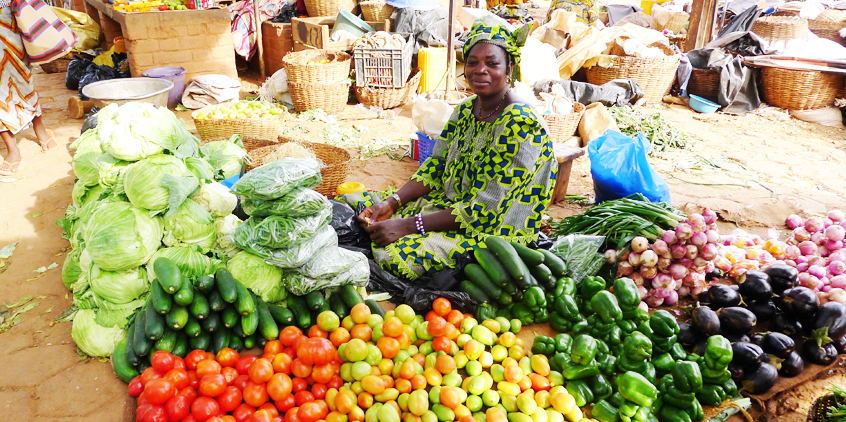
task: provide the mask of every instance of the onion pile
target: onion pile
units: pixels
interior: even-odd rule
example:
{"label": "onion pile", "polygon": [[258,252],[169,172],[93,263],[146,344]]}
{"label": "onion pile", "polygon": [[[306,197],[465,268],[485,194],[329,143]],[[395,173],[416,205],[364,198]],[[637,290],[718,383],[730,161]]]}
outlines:
{"label": "onion pile", "polygon": [[814,290],[822,303],[833,301],[846,304],[846,255],[846,248],[844,248],[844,238],[846,238],[846,214],[841,210],[831,210],[824,218],[812,217],[802,221],[801,217],[794,215],[787,217],[785,224],[793,231],[787,240],[783,257],[779,257],[785,264],[795,267],[799,273],[799,282],[801,286]]}
{"label": "onion pile", "polygon": [[707,290],[708,286],[705,274],[714,269],[714,260],[719,257],[718,243],[720,239],[716,225],[717,214],[707,208],[700,214],[691,214],[673,230],[665,230],[662,236],[651,244],[643,237],[635,237],[626,250],[621,253],[615,250],[606,250],[606,261],[611,264],[617,263],[617,277],[630,277],[638,286],[642,297],[648,306],[653,307],[675,304],[679,298],[690,294],[697,295]]}

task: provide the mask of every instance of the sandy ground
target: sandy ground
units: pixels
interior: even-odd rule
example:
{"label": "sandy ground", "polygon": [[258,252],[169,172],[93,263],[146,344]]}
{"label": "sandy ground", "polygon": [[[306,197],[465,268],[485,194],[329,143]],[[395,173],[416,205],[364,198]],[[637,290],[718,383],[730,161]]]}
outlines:
{"label": "sandy ground", "polygon": [[[73,302],[61,284],[60,271],[68,245],[54,221],[62,216],[70,198],[74,178],[67,146],[78,136],[82,120],[67,119],[65,110],[68,97],[76,94],[63,88],[63,74],[53,75],[38,74],[35,79],[48,127],[54,130],[60,148],[41,156],[30,129],[17,136],[23,153],[23,169],[17,176],[0,178],[0,247],[18,241],[13,257],[0,261],[0,300],[8,304],[25,303],[12,309],[0,305],[0,353],[7,359],[0,367],[0,421],[133,421],[134,403],[107,363],[81,359],[71,338],[71,323],[52,323]],[[767,228],[781,228],[784,217],[793,212],[808,214],[846,206],[846,132],[792,120],[780,121],[755,116],[739,117],[712,115],[704,119],[681,106],[662,107],[648,111],[661,113],[697,139],[694,150],[670,153],[650,160],[670,185],[675,207],[708,206],[720,212],[726,230],[738,227],[765,233]],[[366,144],[376,137],[404,146],[413,130],[408,106],[392,119],[378,118],[374,113],[350,105],[336,123],[292,122],[289,134],[316,141],[328,134],[352,133],[351,128],[367,128],[360,140],[344,142],[354,155],[360,155],[355,144]],[[371,189],[398,188],[419,165],[408,157],[398,161],[384,155],[368,160],[354,159],[347,180],[361,182]],[[573,167],[568,193],[590,195],[592,190],[588,158],[580,158]],[[564,203],[552,207],[548,213],[556,218],[580,212],[580,205]],[[791,405],[780,408],[798,411],[792,420],[804,419],[804,410]],[[179,113],[190,129],[194,128],[187,113]],[[55,263],[60,266],[42,273],[34,271]],[[17,315],[17,325],[9,323],[15,311],[26,310]]]}

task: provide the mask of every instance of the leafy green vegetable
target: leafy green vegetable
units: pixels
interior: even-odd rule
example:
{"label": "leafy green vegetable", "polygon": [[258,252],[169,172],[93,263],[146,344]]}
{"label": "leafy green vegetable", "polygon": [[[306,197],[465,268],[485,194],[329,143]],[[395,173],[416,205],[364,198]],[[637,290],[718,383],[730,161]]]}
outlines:
{"label": "leafy green vegetable", "polygon": [[78,281],[82,271],[79,262],[79,258],[82,250],[78,249],[75,249],[66,255],[62,270],[62,278],[64,287],[70,290],[72,285]]}
{"label": "leafy green vegetable", "polygon": [[227,267],[235,279],[239,281],[246,287],[255,293],[268,303],[275,303],[286,299],[288,293],[282,282],[282,270],[276,267],[267,264],[261,258],[246,251],[238,252],[227,264]]}
{"label": "leafy green vegetable", "polygon": [[183,276],[190,278],[194,278],[204,275],[213,274],[216,269],[219,262],[197,251],[195,247],[187,246],[177,246],[159,249],[150,259],[147,265],[147,273],[150,280],[156,277],[153,264],[157,258],[164,257],[174,261]]}
{"label": "leafy green vegetable", "polygon": [[691,149],[694,143],[690,136],[676,127],[659,113],[645,114],[635,109],[628,107],[609,107],[609,111],[614,118],[622,133],[632,138],[639,132],[644,133],[651,143],[649,155],[657,155],[671,148],[680,149]]}
{"label": "leafy green vegetable", "polygon": [[[120,160],[107,153],[98,157],[98,179],[100,185],[109,188],[116,188],[119,183],[120,178],[123,173],[132,162]],[[121,186],[117,193],[123,193],[122,183]]]}
{"label": "leafy green vegetable", "polygon": [[236,228],[234,236],[236,244],[243,249],[249,250],[255,245],[276,249],[281,248],[286,248],[298,245],[310,239],[331,220],[331,208],[322,210],[316,215],[304,218],[295,218],[276,216],[271,216],[264,218],[251,217]]}
{"label": "leafy green vegetable", "polygon": [[74,317],[72,327],[71,335],[74,341],[80,349],[89,356],[100,357],[107,357],[112,354],[116,345],[124,338],[125,334],[123,328],[101,326],[95,321],[96,315],[95,311],[91,309],[80,309]]}
{"label": "leafy green vegetable", "polygon": [[98,158],[103,154],[97,134],[96,129],[89,129],[70,145],[70,149],[76,149],[72,160],[74,173],[81,183],[87,186],[97,185],[99,176],[98,163]]}
{"label": "leafy green vegetable", "polygon": [[216,245],[216,249],[228,258],[232,258],[236,254],[242,250],[235,244],[234,233],[236,229],[242,222],[236,215],[230,215],[223,217],[215,218]]}
{"label": "leafy green vegetable", "polygon": [[[134,206],[157,212],[162,211],[174,204],[178,207],[198,186],[199,182],[187,168],[182,160],[170,155],[156,155],[135,163],[126,169],[122,178],[127,197]],[[178,191],[179,197],[171,199],[171,191],[174,187]],[[170,176],[167,183],[162,183],[166,176]]]}
{"label": "leafy green vegetable", "polygon": [[196,178],[202,182],[200,183],[214,181],[215,170],[205,159],[194,157],[187,157],[185,161],[186,166]]}
{"label": "leafy green vegetable", "polygon": [[200,205],[214,217],[224,217],[231,214],[237,205],[237,197],[231,193],[230,189],[218,182],[214,182],[201,185],[200,189],[191,199]]}
{"label": "leafy green vegetable", "polygon": [[268,201],[257,199],[244,199],[242,203],[242,208],[246,214],[251,216],[262,217],[273,215],[288,217],[304,217],[313,215],[324,209],[330,208],[331,204],[326,197],[311,189],[298,188],[276,200]]}
{"label": "leafy green vegetable", "polygon": [[164,234],[163,243],[167,246],[172,246],[181,244],[188,245],[195,245],[199,247],[204,251],[210,250],[214,244],[215,240],[214,221],[212,215],[201,206],[192,200],[187,198],[172,214],[164,216]]}
{"label": "leafy green vegetable", "polygon": [[249,160],[247,153],[244,149],[240,136],[236,135],[228,140],[215,141],[207,143],[200,147],[200,150],[205,159],[208,161],[212,168],[216,169],[214,179],[219,181],[227,179],[240,173],[244,159]]}
{"label": "leafy green vegetable", "polygon": [[97,306],[94,310],[95,314],[95,322],[102,327],[113,327],[125,329],[130,316],[144,305],[146,299],[139,299],[123,304],[119,304],[107,301],[96,295],[94,299]]}
{"label": "leafy green vegetable", "polygon": [[89,270],[88,279],[91,291],[104,300],[116,304],[125,304],[133,301],[149,291],[150,287],[144,267],[138,267],[125,271],[115,272],[102,270],[96,265],[92,265]]}
{"label": "leafy green vegetable", "polygon": [[102,193],[106,191],[105,188],[97,184],[90,186],[86,186],[80,178],[74,185],[72,192],[72,200],[74,205],[78,206],[82,206],[91,201],[99,198]]}
{"label": "leafy green vegetable", "polygon": [[240,197],[267,200],[272,200],[280,198],[297,188],[313,188],[319,185],[322,180],[318,162],[312,159],[288,158],[272,162],[249,172],[239,179],[232,188],[232,193]]}
{"label": "leafy green vegetable", "polygon": [[139,103],[135,102],[121,105],[112,104],[102,109],[98,114],[98,123],[97,130],[102,149],[116,158],[127,161],[137,161],[167,151],[179,158],[197,156],[200,141],[186,129],[184,123],[166,108],[160,108],[150,103]]}
{"label": "leafy green vegetable", "polygon": [[87,251],[94,263],[104,270],[113,271],[122,271],[142,265],[150,258],[161,245],[163,230],[161,218],[149,216],[147,211],[134,207],[126,202],[111,202],[113,203],[97,204],[99,207],[84,224],[84,238]]}

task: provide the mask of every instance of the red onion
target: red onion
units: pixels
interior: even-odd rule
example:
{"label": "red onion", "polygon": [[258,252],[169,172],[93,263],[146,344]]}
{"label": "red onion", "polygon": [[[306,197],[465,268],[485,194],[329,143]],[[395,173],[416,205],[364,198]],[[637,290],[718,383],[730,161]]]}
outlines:
{"label": "red onion", "polygon": [[643,301],[638,305],[638,309],[649,312],[648,311],[648,305]]}
{"label": "red onion", "polygon": [[666,242],[661,239],[657,239],[659,240],[655,240],[654,244],[652,245],[652,249],[656,254],[661,255],[668,253],[669,253],[669,246]]}
{"label": "red onion", "polygon": [[838,275],[833,277],[829,280],[829,284],[834,288],[837,288],[846,289],[846,275]]}
{"label": "red onion", "polygon": [[714,230],[707,230],[705,233],[707,240],[708,243],[713,243],[715,244],[719,242],[720,238],[718,231]]}
{"label": "red onion", "polygon": [[636,285],[640,286],[644,284],[644,280],[642,276],[641,276],[639,272],[634,272],[628,277],[631,279],[635,282]]}
{"label": "red onion", "polygon": [[827,217],[833,221],[834,223],[838,223],[843,222],[846,218],[846,213],[845,213],[841,210],[832,210],[828,212]]}
{"label": "red onion", "polygon": [[792,230],[803,226],[803,222],[800,216],[796,215],[797,214],[793,214],[789,216],[788,216],[785,221],[786,226]]}
{"label": "red onion", "polygon": [[676,237],[680,240],[686,240],[691,237],[693,233],[693,229],[689,224],[685,223],[680,223],[675,227]]}
{"label": "red onion", "polygon": [[688,274],[688,270],[681,264],[677,263],[670,266],[670,276],[675,279],[679,280],[684,278]]}
{"label": "red onion", "polygon": [[662,236],[662,239],[666,244],[671,245],[676,243],[678,239],[674,230],[665,230]]}
{"label": "red onion", "polygon": [[676,259],[680,259],[684,257],[687,252],[686,246],[679,244],[673,246],[671,253],[672,257]]}
{"label": "red onion", "polygon": [[607,264],[613,264],[617,263],[617,251],[612,249],[609,249],[605,251],[604,256]]}
{"label": "red onion", "polygon": [[806,262],[807,263],[801,263],[796,265],[796,267],[795,267],[800,274],[805,272],[809,268],[810,264]]}
{"label": "red onion", "polygon": [[698,256],[693,260],[693,267],[697,269],[698,270],[704,270],[707,265],[708,265],[708,261],[703,258],[704,257]]}
{"label": "red onion", "polygon": [[784,263],[785,264],[792,267],[796,267],[797,265],[795,261],[793,260],[785,260]]}
{"label": "red onion", "polygon": [[706,244],[708,243],[708,236],[703,232],[697,232],[692,235],[690,240],[692,244],[696,246],[697,247],[702,247]]}
{"label": "red onion", "polygon": [[718,251],[717,246],[713,243],[707,243],[702,249],[700,256],[704,259],[708,261],[712,261],[717,257]]}
{"label": "red onion", "polygon": [[828,293],[822,291],[818,291],[816,294],[818,299],[819,304],[822,305],[828,302],[829,301],[829,297]]}
{"label": "red onion", "polygon": [[807,256],[801,255],[794,259],[794,260],[798,266],[798,264],[808,263],[810,259]]}
{"label": "red onion", "polygon": [[818,248],[818,252],[821,257],[828,257],[830,254],[830,252],[828,248],[824,245]]}
{"label": "red onion", "polygon": [[718,227],[716,223],[712,223],[708,225],[708,229],[717,231],[718,229]]}
{"label": "red onion", "polygon": [[813,265],[808,268],[807,273],[818,278],[820,278],[824,277],[826,273],[826,269],[824,267],[816,265]]}
{"label": "red onion", "polygon": [[665,274],[659,274],[651,281],[651,286],[656,289],[675,289],[677,284],[673,279],[673,278]]}
{"label": "red onion", "polygon": [[655,293],[652,293],[657,297],[664,299],[669,296],[670,292],[675,290],[663,289],[655,289],[651,291]]}
{"label": "red onion", "polygon": [[720,243],[722,243],[724,247],[725,246],[730,246],[733,242],[735,238],[734,236],[728,235],[721,235],[720,238]]}
{"label": "red onion", "polygon": [[839,251],[834,251],[828,256],[829,261],[839,261],[846,262],[846,250],[837,250]]}
{"label": "red onion", "polygon": [[691,291],[691,295],[698,298],[698,296],[708,291],[709,287],[706,285],[704,286],[698,286],[694,287]]}
{"label": "red onion", "polygon": [[687,269],[690,269],[692,266],[693,262],[691,259],[685,258],[681,258],[683,259],[680,259],[676,262],[682,265]]}
{"label": "red onion", "polygon": [[800,285],[805,286],[810,278],[812,276],[806,272],[800,272],[798,278]]}
{"label": "red onion", "polygon": [[716,262],[716,267],[720,269],[722,271],[727,272],[731,270],[732,266],[731,262],[727,259],[723,257],[719,259],[717,263]]}
{"label": "red onion", "polygon": [[790,245],[785,248],[785,254],[784,256],[788,259],[794,259],[800,256],[801,255],[801,251],[800,250],[797,246],[793,245]]}
{"label": "red onion", "polygon": [[654,267],[657,265],[658,257],[656,253],[652,250],[645,250],[640,256],[640,262],[642,266],[649,267]]}
{"label": "red onion", "polygon": [[648,291],[645,287],[641,285],[642,286],[637,286],[638,292],[639,290],[640,298],[642,299],[647,295]]}
{"label": "red onion", "polygon": [[846,229],[839,225],[832,225],[825,229],[825,235],[829,240],[836,241],[842,241],[846,236]]}
{"label": "red onion", "polygon": [[827,260],[824,258],[820,256],[813,256],[808,260],[809,265],[816,265],[823,266],[823,267],[827,265]]}
{"label": "red onion", "polygon": [[673,305],[678,301],[679,295],[677,291],[675,290],[670,290],[668,296],[664,298],[664,303],[668,305]]}
{"label": "red onion", "polygon": [[802,242],[798,246],[803,256],[812,256],[817,255],[818,251],[818,247],[816,243],[811,241],[807,240]]}
{"label": "red onion", "polygon": [[664,301],[664,298],[657,295],[656,290],[651,290],[644,299],[644,303],[645,301],[649,307],[657,307],[662,305]]}
{"label": "red onion", "polygon": [[658,259],[658,261],[657,265],[660,270],[665,271],[669,270],[670,266],[672,263],[671,259],[662,257]]}
{"label": "red onion", "polygon": [[828,292],[833,288],[829,285],[825,285],[824,283],[823,287],[820,288],[820,291],[826,293]]}
{"label": "red onion", "polygon": [[828,240],[824,234],[823,232],[816,232],[811,234],[810,241],[814,243],[819,246],[820,246],[824,245],[827,240]]}
{"label": "red onion", "polygon": [[705,228],[707,223],[702,215],[698,213],[694,213],[689,215],[687,220],[691,226],[695,229],[700,229],[697,231],[702,231],[703,228]]}
{"label": "red onion", "polygon": [[828,300],[833,301],[846,305],[846,291],[842,288],[832,288],[828,293]]}
{"label": "red onion", "polygon": [[680,297],[684,297],[690,294],[690,290],[689,288],[685,286],[682,286],[677,290],[679,298]]}
{"label": "red onion", "polygon": [[710,263],[709,261],[704,272],[707,273],[713,272],[714,271],[716,267],[712,260]]}
{"label": "red onion", "polygon": [[682,285],[691,288],[696,286],[697,282],[697,278],[694,274],[696,273],[688,273],[682,280]]}
{"label": "red onion", "polygon": [[658,270],[657,267],[653,266],[644,266],[640,268],[640,275],[645,279],[652,279],[658,274]]}
{"label": "red onion", "polygon": [[633,273],[634,269],[634,267],[627,261],[621,261],[618,266],[618,277],[621,276],[627,276]]}
{"label": "red onion", "polygon": [[826,287],[830,285],[830,281],[828,277],[827,276],[825,277],[820,278],[820,281],[824,287]]}
{"label": "red onion", "polygon": [[810,240],[811,236],[811,235],[804,227],[800,227],[793,230],[793,236],[798,242],[806,241]]}
{"label": "red onion", "polygon": [[644,237],[638,236],[631,240],[631,248],[633,252],[637,253],[641,253],[648,249],[649,245],[648,240]]}
{"label": "red onion", "polygon": [[820,232],[823,228],[823,224],[821,218],[812,217],[805,221],[804,228],[810,233]]}
{"label": "red onion", "polygon": [[822,220],[823,224],[823,229],[824,229],[834,224],[832,220],[830,218],[826,217],[825,216]]}
{"label": "red onion", "polygon": [[640,254],[635,252],[631,252],[628,257],[628,262],[633,266],[639,266],[640,262]]}
{"label": "red onion", "polygon": [[805,287],[806,287],[813,290],[819,290],[823,285],[820,279],[812,275],[806,280]]}
{"label": "red onion", "polygon": [[618,258],[618,262],[627,261],[629,256],[631,252],[630,249],[626,249]]}
{"label": "red onion", "polygon": [[685,258],[692,260],[696,258],[698,256],[698,252],[699,252],[697,247],[693,245],[687,245],[686,247],[686,251]]}
{"label": "red onion", "polygon": [[[844,245],[844,244],[843,240],[834,241],[830,240],[825,243],[824,247],[829,251],[829,256],[832,251],[836,251],[842,249]],[[834,227],[840,227],[838,226],[831,226]]]}
{"label": "red onion", "polygon": [[710,225],[716,223],[717,219],[717,214],[713,211],[708,208],[704,208],[702,214],[706,224]]}

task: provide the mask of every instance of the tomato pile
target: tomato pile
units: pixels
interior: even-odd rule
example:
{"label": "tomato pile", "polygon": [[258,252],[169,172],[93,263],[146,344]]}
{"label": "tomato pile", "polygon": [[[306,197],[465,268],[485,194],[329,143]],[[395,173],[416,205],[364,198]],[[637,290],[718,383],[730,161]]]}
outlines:
{"label": "tomato pile", "polygon": [[462,422],[563,422],[565,417],[572,422],[581,421],[582,415],[573,398],[562,385],[561,375],[551,370],[546,356],[541,355],[527,356],[525,344],[516,335],[520,328],[520,321],[501,318],[480,323],[471,316],[452,309],[449,300],[438,298],[425,318],[404,304],[382,317],[372,313],[365,303],[355,306],[343,321],[332,311],[323,311],[306,334],[294,326],[284,328],[277,339],[266,343],[262,356],[242,355],[227,347],[214,354],[196,349],[183,358],[158,350],[151,357],[151,366],[129,382],[128,393],[138,399],[137,422],[197,421],[228,422],[443,422],[455,420]]}

